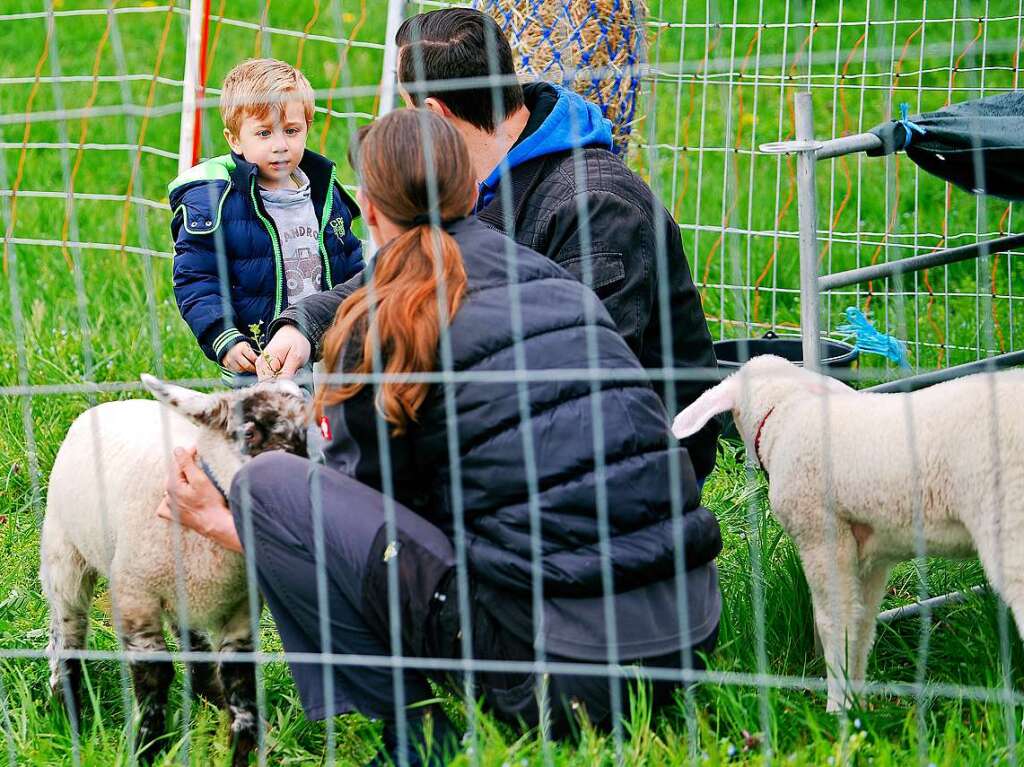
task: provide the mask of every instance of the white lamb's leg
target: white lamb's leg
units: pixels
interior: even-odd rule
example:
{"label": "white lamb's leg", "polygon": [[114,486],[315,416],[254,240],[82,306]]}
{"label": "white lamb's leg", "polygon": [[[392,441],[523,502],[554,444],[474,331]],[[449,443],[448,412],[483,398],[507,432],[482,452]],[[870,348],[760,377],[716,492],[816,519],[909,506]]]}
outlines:
{"label": "white lamb's leg", "polygon": [[[41,557],[40,580],[49,605],[50,617],[48,651],[54,653],[64,650],[76,650],[85,648],[89,619],[89,611],[97,574],[85,561],[79,552],[68,539],[60,525],[53,516],[48,515],[44,521],[41,537]],[[62,697],[73,727],[77,729],[80,721],[81,691],[84,662],[78,659],[62,659],[50,656],[50,686],[54,695]]]}
{"label": "white lamb's leg", "polygon": [[892,565],[888,562],[876,562],[861,571],[861,602],[862,608],[857,635],[857,643],[858,654],[851,657],[851,668],[850,677],[852,682],[864,682],[867,664],[876,634],[877,618],[884,595]]}
{"label": "white lamb's leg", "polygon": [[862,608],[856,542],[848,526],[837,522],[834,546],[830,545],[823,530],[817,530],[813,541],[796,540],[811,593],[815,620],[822,642],[827,671],[828,712],[836,712],[850,704],[846,682],[851,664],[847,661],[857,657],[861,651],[859,644],[859,630]]}
{"label": "white lamb's leg", "polygon": [[1015,525],[1004,525],[1001,540],[995,541],[991,532],[975,536],[978,554],[989,583],[996,592],[1010,608],[1019,633],[1024,634],[1024,570],[1021,566],[1021,553],[1024,549],[1024,530],[1018,531]]}

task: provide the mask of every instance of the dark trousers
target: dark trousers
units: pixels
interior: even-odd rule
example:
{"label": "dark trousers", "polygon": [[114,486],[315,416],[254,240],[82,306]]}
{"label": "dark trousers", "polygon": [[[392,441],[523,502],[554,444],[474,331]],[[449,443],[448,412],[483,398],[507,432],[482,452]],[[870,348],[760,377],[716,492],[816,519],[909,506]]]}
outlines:
{"label": "dark trousers", "polygon": [[[257,457],[243,468],[232,485],[230,503],[246,554],[254,559],[260,589],[274,617],[286,653],[330,653],[342,655],[387,656],[404,652],[372,628],[365,615],[363,590],[371,548],[385,522],[384,496],[341,472],[280,452]],[[396,718],[396,683],[402,686],[406,706],[434,697],[426,674],[408,669],[397,675],[388,666],[334,662],[289,662],[307,716],[316,719],[354,711],[385,719]],[[575,718],[583,710],[596,726],[610,725],[611,712],[609,679],[599,675],[551,675],[547,681],[552,736],[569,734]],[[533,727],[539,723],[535,674],[477,673],[478,691],[488,708],[503,719]],[[472,610],[473,657],[498,660],[533,661],[533,648],[511,637],[483,610]],[[441,530],[399,504],[393,504],[396,525],[407,537],[437,552],[438,557],[451,556],[451,542]],[[651,684],[649,700],[657,706],[670,701],[678,684],[664,681]],[[446,635],[429,642],[447,656],[460,653],[457,636]],[[639,661],[648,666],[679,668],[680,652]],[[713,649],[717,632],[692,650],[694,667],[701,667],[698,654]],[[620,687],[623,703],[628,707],[629,689],[624,681]],[[436,673],[431,678],[452,681],[451,675]],[[413,709],[406,714],[415,718],[422,709]],[[549,661],[572,661],[548,656]]]}

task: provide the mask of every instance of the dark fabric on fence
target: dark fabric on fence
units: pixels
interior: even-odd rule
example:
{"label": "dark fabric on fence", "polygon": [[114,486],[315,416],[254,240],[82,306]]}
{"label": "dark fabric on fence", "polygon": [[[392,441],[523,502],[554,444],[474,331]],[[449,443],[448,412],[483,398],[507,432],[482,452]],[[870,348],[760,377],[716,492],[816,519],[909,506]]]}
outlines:
{"label": "dark fabric on fence", "polygon": [[973,194],[989,194],[1012,200],[1024,200],[1024,91],[1015,91],[956,104],[935,111],[909,117],[909,122],[923,129],[923,134],[901,121],[894,120],[878,126],[870,131],[882,139],[883,148],[867,152],[874,157],[901,151],[910,137],[910,144],[905,149],[907,156],[923,169]]}

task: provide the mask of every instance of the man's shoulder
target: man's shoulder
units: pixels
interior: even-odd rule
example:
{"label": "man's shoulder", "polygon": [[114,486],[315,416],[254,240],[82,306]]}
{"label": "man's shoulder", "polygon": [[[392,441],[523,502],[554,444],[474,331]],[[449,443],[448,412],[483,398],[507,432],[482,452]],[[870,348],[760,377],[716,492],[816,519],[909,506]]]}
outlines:
{"label": "man's shoulder", "polygon": [[627,166],[619,156],[603,148],[587,148],[573,152],[566,152],[559,156],[551,158],[537,185],[538,189],[560,190],[574,198],[580,194],[606,194],[621,198],[633,204],[649,207],[653,193],[644,180]]}

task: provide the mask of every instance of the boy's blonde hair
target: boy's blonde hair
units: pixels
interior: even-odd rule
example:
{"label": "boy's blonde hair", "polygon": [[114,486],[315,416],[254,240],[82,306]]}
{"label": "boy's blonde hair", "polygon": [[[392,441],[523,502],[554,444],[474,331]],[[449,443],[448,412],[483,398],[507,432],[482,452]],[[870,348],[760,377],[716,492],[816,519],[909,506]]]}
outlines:
{"label": "boy's blonde hair", "polygon": [[307,126],[312,122],[314,111],[314,97],[313,90],[308,80],[299,70],[287,63],[276,59],[262,58],[247,60],[236,66],[229,72],[224,81],[221,95],[220,110],[224,126],[237,137],[242,121],[249,115],[263,120],[274,109],[282,117],[288,101],[300,101],[304,108]]}

